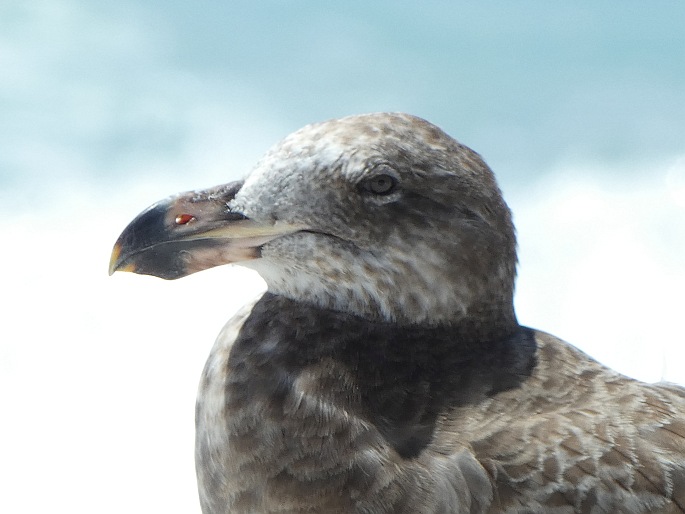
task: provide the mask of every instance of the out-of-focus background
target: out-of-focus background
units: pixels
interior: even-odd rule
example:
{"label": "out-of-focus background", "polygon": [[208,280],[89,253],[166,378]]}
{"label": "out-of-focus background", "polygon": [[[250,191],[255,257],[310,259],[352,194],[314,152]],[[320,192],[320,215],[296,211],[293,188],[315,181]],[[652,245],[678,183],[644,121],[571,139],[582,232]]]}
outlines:
{"label": "out-of-focus background", "polygon": [[306,123],[368,111],[404,111],[425,117],[483,155],[497,174],[518,226],[521,256],[516,306],[522,323],[552,332],[623,372],[651,382],[663,379],[685,383],[685,114],[685,3],[681,1],[551,2],[540,0],[470,2],[426,0],[419,2],[383,0],[338,2],[264,1],[3,0],[0,4],[0,321],[0,511],[8,513],[66,512],[73,513],[198,512],[193,464],[193,425],[195,385],[215,335],[234,310],[262,288],[258,278],[239,268],[221,267],[175,282],[125,274],[107,277],[108,253],[121,230],[143,207],[170,194],[239,179],[271,144]]}

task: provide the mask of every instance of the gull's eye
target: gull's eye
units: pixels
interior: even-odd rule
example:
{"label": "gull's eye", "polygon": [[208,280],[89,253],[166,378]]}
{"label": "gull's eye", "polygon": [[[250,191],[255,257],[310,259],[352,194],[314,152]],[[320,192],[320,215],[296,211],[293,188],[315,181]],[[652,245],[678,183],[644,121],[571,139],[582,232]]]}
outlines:
{"label": "gull's eye", "polygon": [[363,189],[376,195],[387,195],[393,192],[397,186],[397,179],[391,175],[381,173],[366,179],[362,184]]}

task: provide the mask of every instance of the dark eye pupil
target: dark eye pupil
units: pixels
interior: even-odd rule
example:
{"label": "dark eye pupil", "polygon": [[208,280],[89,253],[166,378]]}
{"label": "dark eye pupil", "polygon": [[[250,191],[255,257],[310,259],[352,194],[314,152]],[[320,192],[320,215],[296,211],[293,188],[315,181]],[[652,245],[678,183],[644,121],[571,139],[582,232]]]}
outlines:
{"label": "dark eye pupil", "polygon": [[396,182],[393,176],[382,174],[371,178],[368,184],[369,189],[372,193],[381,195],[385,194],[389,194],[395,187]]}

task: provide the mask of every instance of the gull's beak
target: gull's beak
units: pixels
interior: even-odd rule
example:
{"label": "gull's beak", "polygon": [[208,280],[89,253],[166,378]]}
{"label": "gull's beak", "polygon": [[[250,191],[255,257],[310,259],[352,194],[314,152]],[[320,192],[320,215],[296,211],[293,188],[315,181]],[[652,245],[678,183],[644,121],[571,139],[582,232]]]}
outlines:
{"label": "gull's beak", "polygon": [[207,190],[183,193],[154,204],[137,216],[123,231],[114,246],[111,257],[109,271],[110,275],[116,271],[125,271],[156,276],[166,279],[175,279],[219,265],[260,258],[262,245],[275,238],[305,229],[305,227],[279,222],[268,224],[259,224],[249,219],[241,213],[229,210],[228,205],[242,186],[242,182],[235,182]]}

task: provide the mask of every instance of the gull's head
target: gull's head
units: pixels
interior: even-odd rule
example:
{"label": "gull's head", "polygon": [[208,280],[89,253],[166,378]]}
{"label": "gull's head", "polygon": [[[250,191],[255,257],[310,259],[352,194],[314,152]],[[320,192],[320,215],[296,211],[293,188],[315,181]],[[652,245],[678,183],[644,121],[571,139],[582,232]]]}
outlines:
{"label": "gull's head", "polygon": [[288,136],[269,150],[243,182],[236,182],[208,190],[185,193],[157,203],[139,215],[124,231],[114,247],[110,271],[125,270],[173,279],[220,264],[237,263],[257,270],[273,294],[375,320],[414,324],[454,324],[467,317],[499,312],[511,322],[516,260],[515,237],[509,209],[504,202],[493,174],[480,156],[423,119],[404,114],[377,113],[350,117],[309,125]]}

